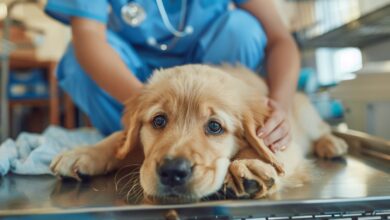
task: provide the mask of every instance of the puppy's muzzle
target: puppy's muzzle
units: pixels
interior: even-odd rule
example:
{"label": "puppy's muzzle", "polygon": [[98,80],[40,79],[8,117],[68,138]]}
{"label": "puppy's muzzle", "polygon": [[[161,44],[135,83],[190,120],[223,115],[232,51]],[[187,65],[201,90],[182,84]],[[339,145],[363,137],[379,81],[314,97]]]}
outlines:
{"label": "puppy's muzzle", "polygon": [[190,178],[192,174],[192,170],[190,162],[186,159],[182,158],[175,158],[171,159],[164,159],[163,163],[158,167],[157,171],[161,184],[167,187],[176,187],[183,186],[187,183]]}

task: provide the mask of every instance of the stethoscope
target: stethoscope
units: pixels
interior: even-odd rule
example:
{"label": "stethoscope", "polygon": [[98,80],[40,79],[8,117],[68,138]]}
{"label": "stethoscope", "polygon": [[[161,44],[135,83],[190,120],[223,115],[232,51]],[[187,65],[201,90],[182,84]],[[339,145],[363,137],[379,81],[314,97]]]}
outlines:
{"label": "stethoscope", "polygon": [[[193,26],[187,25],[184,29],[184,23],[185,17],[187,13],[187,0],[181,0],[181,12],[179,25],[179,29],[174,28],[170,21],[162,0],[156,0],[156,3],[163,22],[168,31],[172,33],[176,37],[170,44],[166,44],[158,43],[156,39],[151,36],[147,38],[147,43],[148,45],[159,49],[165,51],[169,49],[174,45],[178,38],[184,37],[193,33]],[[146,19],[147,15],[143,7],[139,3],[131,2],[121,7],[121,15],[124,21],[129,25],[133,27],[137,27],[141,25],[144,20]]]}

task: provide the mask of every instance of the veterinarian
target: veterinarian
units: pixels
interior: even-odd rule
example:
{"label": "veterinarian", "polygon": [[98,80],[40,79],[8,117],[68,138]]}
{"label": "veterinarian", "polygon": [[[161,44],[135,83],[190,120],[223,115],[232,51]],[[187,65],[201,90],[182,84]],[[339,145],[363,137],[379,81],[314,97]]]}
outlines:
{"label": "veterinarian", "polygon": [[[290,126],[285,120],[296,85],[299,68],[299,56],[297,48],[287,29],[283,24],[272,1],[266,0],[198,0],[48,0],[45,10],[49,15],[71,26],[73,39],[58,65],[57,72],[60,85],[72,98],[79,108],[87,114],[95,127],[106,135],[122,128],[120,121],[124,102],[130,96],[139,92],[152,73],[153,69],[192,63],[221,64],[222,63],[241,64],[253,70],[264,66],[267,74],[267,81],[270,88],[269,104],[273,111],[265,126],[258,131],[258,135],[263,137],[267,145],[273,150],[283,150],[290,140]],[[232,2],[237,7],[230,7]]]}

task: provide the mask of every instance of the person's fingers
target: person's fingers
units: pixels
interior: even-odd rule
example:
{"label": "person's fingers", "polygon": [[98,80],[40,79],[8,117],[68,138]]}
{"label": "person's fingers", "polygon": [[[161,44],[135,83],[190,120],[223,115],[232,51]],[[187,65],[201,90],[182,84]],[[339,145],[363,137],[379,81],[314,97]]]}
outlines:
{"label": "person's fingers", "polygon": [[268,99],[268,106],[272,108],[270,109],[278,109],[279,107],[279,106],[276,101],[272,100],[273,99]]}
{"label": "person's fingers", "polygon": [[289,127],[288,123],[285,122],[287,121],[282,121],[269,135],[265,136],[264,137],[264,143],[268,146],[269,146],[273,144],[282,138],[286,136],[289,132]]}
{"label": "person's fingers", "polygon": [[258,129],[257,134],[260,137],[267,137],[272,131],[276,129],[279,124],[284,120],[283,114],[282,114],[278,112],[275,112],[271,114],[271,115],[267,120],[262,128]]}
{"label": "person's fingers", "polygon": [[286,150],[291,141],[292,140],[291,135],[289,132],[288,134],[279,140],[275,142],[275,143],[271,145],[271,149],[275,152],[276,151],[282,151]]}
{"label": "person's fingers", "polygon": [[263,99],[262,100],[263,104],[269,106],[270,99],[266,97]]}

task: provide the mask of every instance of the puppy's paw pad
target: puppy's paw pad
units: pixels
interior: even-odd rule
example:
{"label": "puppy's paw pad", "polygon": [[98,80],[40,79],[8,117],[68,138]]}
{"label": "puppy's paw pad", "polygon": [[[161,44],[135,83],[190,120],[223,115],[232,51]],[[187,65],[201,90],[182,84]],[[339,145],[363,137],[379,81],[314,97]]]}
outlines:
{"label": "puppy's paw pad", "polygon": [[344,140],[333,135],[325,135],[315,142],[315,153],[318,157],[328,159],[336,158],[341,156],[347,153],[348,147],[347,143]]}
{"label": "puppy's paw pad", "polygon": [[260,198],[264,197],[272,192],[275,185],[275,179],[277,176],[275,169],[269,164],[267,164],[260,160],[254,159],[249,159],[245,160],[237,160],[232,162],[229,169],[228,181],[226,183],[228,188],[232,188],[237,198]]}
{"label": "puppy's paw pad", "polygon": [[251,180],[245,179],[243,181],[243,185],[246,193],[250,195],[253,195],[262,190],[262,186],[255,180]]}

